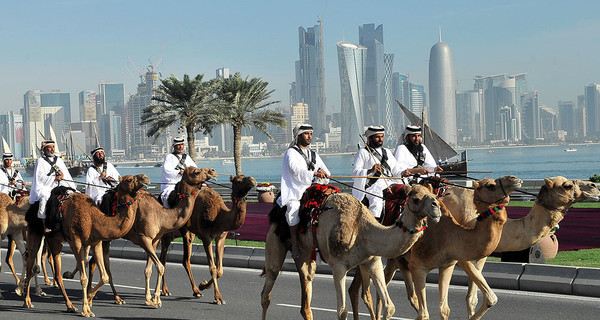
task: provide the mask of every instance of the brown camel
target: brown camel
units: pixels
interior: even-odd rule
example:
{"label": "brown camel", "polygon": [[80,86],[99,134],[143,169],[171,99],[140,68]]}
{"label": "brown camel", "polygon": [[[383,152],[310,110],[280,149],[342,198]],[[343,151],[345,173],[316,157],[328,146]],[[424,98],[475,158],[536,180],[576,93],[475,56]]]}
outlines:
{"label": "brown camel", "polygon": [[443,216],[439,223],[432,226],[414,246],[411,252],[403,257],[389,259],[385,270],[386,280],[389,283],[397,268],[401,268],[411,303],[418,309],[417,319],[429,319],[425,295],[425,289],[426,277],[430,270],[439,268],[438,282],[440,295],[439,314],[442,319],[447,319],[450,311],[447,302],[448,287],[456,262],[461,267],[483,292],[485,301],[478,311],[469,319],[479,319],[497,302],[497,298],[479,271],[471,263],[465,262],[485,257],[492,253],[499,241],[503,226],[507,219],[506,211],[503,205],[508,202],[510,193],[520,186],[523,181],[513,176],[506,176],[495,180],[487,179],[473,182],[474,192],[472,200],[479,215],[478,221],[472,229],[465,228],[457,222],[443,204]]}
{"label": "brown camel", "polygon": [[[413,187],[406,187],[405,191],[408,195],[407,205],[404,213],[393,226],[386,227],[378,223],[367,208],[350,194],[337,193],[330,196],[323,206],[325,210],[320,213],[316,235],[319,251],[322,257],[332,268],[337,297],[338,319],[346,319],[347,315],[345,303],[345,280],[347,272],[355,266],[359,266],[363,273],[370,276],[374,283],[378,293],[383,298],[385,311],[384,318],[389,319],[393,314],[395,309],[385,286],[381,257],[394,257],[405,253],[423,234],[428,216],[434,222],[439,221],[441,213],[439,204],[429,188],[417,185]],[[270,303],[270,295],[275,281],[280,271],[287,252],[291,247],[289,240],[284,243],[275,233],[277,226],[273,224],[267,236],[263,274],[266,278],[261,297],[264,320]],[[302,292],[301,313],[304,319],[313,319],[310,305],[312,294],[312,282],[317,264],[310,258],[313,236],[310,231],[300,235],[301,255],[295,262],[300,275]]]}
{"label": "brown camel", "polygon": [[[225,241],[228,231],[235,230],[242,226],[245,220],[246,212],[246,196],[250,190],[256,186],[256,180],[249,176],[239,175],[229,177],[233,187],[231,195],[233,202],[231,210],[226,206],[221,196],[214,190],[206,187],[201,189],[194,205],[194,209],[188,224],[179,230],[184,239],[183,265],[188,275],[192,288],[194,297],[202,296],[200,290],[207,289],[214,285],[214,304],[226,304],[218,288],[217,279],[223,275],[222,263]],[[211,279],[200,284],[200,289],[196,286],[191,269],[190,263],[192,244],[195,236],[202,240],[208,262]],[[168,234],[162,237],[160,261],[166,266],[166,257],[170,243],[173,238],[172,234]],[[168,288],[163,278],[163,294],[170,295]],[[213,255],[212,242],[215,241],[216,260]]]}
{"label": "brown camel", "polygon": [[[540,190],[535,203],[526,217],[519,219],[508,219],[503,229],[501,238],[495,252],[518,251],[526,249],[537,243],[549,233],[552,228],[562,221],[571,205],[576,202],[590,200],[598,200],[600,192],[594,182],[579,180],[572,181],[562,177],[545,178],[545,183]],[[450,210],[453,216],[463,224],[468,226],[474,223],[475,218],[471,211],[467,208],[456,205],[464,197],[472,196],[472,190],[458,191],[453,188],[442,198],[445,204],[447,196],[452,206]],[[476,288],[470,279],[467,297],[467,305],[469,316],[473,315],[477,302]],[[482,270],[486,260],[486,256],[474,262],[478,270]]]}
{"label": "brown camel", "polygon": [[[158,307],[162,305],[160,298],[160,288],[164,267],[160,262],[156,252],[157,245],[163,235],[179,229],[189,220],[199,189],[206,180],[217,177],[216,169],[206,168],[187,167],[184,171],[181,181],[176,185],[174,190],[181,199],[175,208],[171,209],[164,208],[155,197],[146,192],[140,191],[138,209],[133,227],[123,238],[129,240],[143,248],[147,254],[147,264],[145,270],[145,285],[146,305]],[[106,241],[103,245],[105,264],[109,277],[109,282],[114,294],[115,303],[124,305],[125,301],[117,294],[110,270],[109,255],[110,242]],[[156,267],[158,274],[154,297],[151,296],[150,283],[152,262]],[[89,278],[92,279],[96,262],[92,257],[89,268]],[[72,278],[75,272],[65,273],[63,278]]]}
{"label": "brown camel", "polygon": [[[108,281],[108,275],[105,269],[101,242],[122,237],[130,230],[133,224],[138,204],[137,191],[148,184],[149,180],[146,175],[127,175],[122,177],[117,187],[117,195],[112,216],[105,215],[95,204],[93,200],[86,195],[78,193],[71,193],[57,206],[63,218],[61,224],[62,232],[54,232],[46,235],[47,242],[50,253],[54,261],[54,275],[63,294],[68,311],[76,311],[65,290],[61,273],[61,261],[60,257],[63,241],[67,240],[75,256],[80,273],[80,280],[83,291],[83,300],[82,315],[87,317],[94,316],[90,308],[91,302],[95,294],[102,285]],[[27,245],[29,251],[34,252],[40,247],[43,239],[43,226],[40,219],[37,219],[35,206],[31,206],[27,214],[27,221],[29,225],[29,231]],[[88,294],[87,287],[88,281],[85,266],[90,248],[92,248],[94,255],[97,259],[101,275],[100,281]],[[27,260],[27,275],[25,279],[26,293],[24,307],[32,308],[29,292],[29,283],[32,273],[34,258],[31,254]],[[51,203],[54,199],[50,197],[48,208],[52,208]],[[52,191],[60,191],[61,186]]]}

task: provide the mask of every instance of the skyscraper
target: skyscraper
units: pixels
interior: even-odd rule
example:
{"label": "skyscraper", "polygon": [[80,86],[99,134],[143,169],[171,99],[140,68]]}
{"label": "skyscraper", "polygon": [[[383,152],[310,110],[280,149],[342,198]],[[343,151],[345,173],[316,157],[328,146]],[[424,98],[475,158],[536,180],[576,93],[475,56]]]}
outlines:
{"label": "skyscraper", "polygon": [[600,84],[593,83],[585,86],[584,91],[585,98],[586,120],[586,126],[587,136],[599,136],[600,134]]}
{"label": "skyscraper", "polygon": [[575,103],[572,101],[558,101],[558,107],[559,115],[558,113],[559,125],[559,129],[566,131],[569,136],[573,136],[574,132],[575,124],[575,118],[574,114],[575,110]]}
{"label": "skyscraper", "polygon": [[92,90],[85,90],[79,92],[79,107],[80,121],[96,121],[96,92]]}
{"label": "skyscraper", "polygon": [[358,135],[363,133],[365,124],[363,111],[365,110],[363,90],[366,70],[366,58],[367,48],[363,46],[358,45],[347,42],[338,42],[337,45],[341,95],[342,131],[342,148],[349,147],[353,148],[362,141]]}
{"label": "skyscraper", "polygon": [[[112,155],[112,149],[123,149],[124,141],[124,137],[126,133],[125,127],[123,122],[125,107],[125,102],[124,85],[120,83],[99,82],[99,86],[98,95],[96,95],[96,117],[98,124],[98,133],[101,146],[104,147],[108,155]],[[110,115],[121,119],[110,120]]]}
{"label": "skyscraper", "polygon": [[314,128],[315,136],[322,137],[326,130],[325,111],[324,73],[323,52],[322,24],[307,28],[299,27],[299,59],[295,64],[296,79],[295,83],[296,93],[291,95],[292,99],[292,104],[301,103],[309,104],[310,121]]}
{"label": "skyscraper", "polygon": [[522,125],[523,139],[534,140],[543,139],[542,134],[540,118],[539,103],[539,99],[538,92],[539,91],[535,90],[521,95],[522,117]]}
{"label": "skyscraper", "polygon": [[363,111],[365,125],[385,125],[386,121],[385,75],[384,45],[383,34],[383,25],[378,25],[376,28],[374,24],[363,24],[359,29],[359,45],[363,46],[367,48],[364,87],[364,96],[365,108]]}
{"label": "skyscraper", "polygon": [[456,145],[457,141],[456,118],[456,106],[454,76],[452,57],[450,49],[448,45],[442,41],[440,31],[440,40],[430,49],[429,70],[429,94],[430,108],[429,121],[431,128],[439,134],[441,138],[450,144]]}
{"label": "skyscraper", "polygon": [[396,138],[402,130],[397,121],[400,110],[395,104],[394,98],[393,75],[393,66],[394,54],[386,53],[384,55],[384,78],[383,82],[384,100],[385,105],[384,114],[385,118],[383,124],[385,127],[387,132],[386,136],[386,140],[394,142],[395,146]]}
{"label": "skyscraper", "polygon": [[483,102],[483,95],[482,90],[471,90],[469,91],[456,91],[456,98],[458,138],[457,142],[460,145],[475,145],[482,142],[481,122],[481,110]]}
{"label": "skyscraper", "polygon": [[[134,156],[145,155],[143,156],[156,155],[159,151],[159,146],[153,143],[152,138],[146,136],[150,125],[142,125],[140,124],[144,109],[152,103],[152,98],[154,91],[158,86],[159,82],[159,75],[151,63],[144,77],[137,87],[137,92],[129,98],[126,116],[124,120],[128,129],[125,133],[128,138],[127,140],[128,144],[119,148],[127,148],[130,155]],[[163,137],[159,144],[165,145],[166,141],[171,140],[167,137]]]}

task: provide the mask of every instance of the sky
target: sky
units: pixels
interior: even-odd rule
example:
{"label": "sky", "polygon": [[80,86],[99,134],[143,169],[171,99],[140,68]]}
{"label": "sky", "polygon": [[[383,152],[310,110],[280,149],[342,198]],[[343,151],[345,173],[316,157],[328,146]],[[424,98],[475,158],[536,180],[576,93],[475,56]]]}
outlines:
{"label": "sky", "polygon": [[600,1],[532,1],[528,0],[482,1],[316,1],[312,0],[294,1],[250,1],[234,0],[222,1],[49,0],[45,1],[5,1],[0,12],[0,112],[17,111],[23,106],[23,95],[27,90],[38,89],[47,92],[57,89],[71,94],[71,107],[74,119],[78,119],[78,93],[83,90],[98,90],[98,83],[102,80],[125,84],[126,95],[133,94],[139,81],[138,70],[144,73],[149,61],[155,64],[159,61],[158,70],[163,77],[204,74],[206,79],[214,78],[216,68],[226,67],[245,76],[263,78],[275,92],[271,97],[283,106],[288,104],[289,85],[295,78],[294,62],[298,59],[298,27],[311,27],[323,21],[326,99],[327,113],[339,112],[340,92],[336,43],[340,41],[358,42],[358,27],[363,24],[383,24],[385,53],[395,53],[394,71],[409,75],[412,82],[424,84],[427,92],[429,51],[439,38],[438,29],[442,29],[442,40],[451,47],[458,90],[471,90],[475,75],[511,74],[526,73],[530,90],[539,90],[540,103],[556,109],[559,100],[576,101],[586,84],[600,83]]}

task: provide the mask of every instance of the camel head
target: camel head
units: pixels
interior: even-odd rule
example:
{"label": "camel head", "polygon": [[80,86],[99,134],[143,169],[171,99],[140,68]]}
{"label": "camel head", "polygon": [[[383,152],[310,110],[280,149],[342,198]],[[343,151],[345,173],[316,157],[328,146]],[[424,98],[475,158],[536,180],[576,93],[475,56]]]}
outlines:
{"label": "camel head", "polygon": [[182,178],[183,182],[184,181],[188,184],[194,186],[199,186],[209,179],[217,177],[217,173],[215,169],[211,168],[200,168],[189,166],[185,168]]}
{"label": "camel head", "polygon": [[487,210],[487,208],[508,203],[510,199],[510,195],[515,189],[520,187],[522,183],[522,180],[512,175],[505,176],[495,179],[487,178],[477,181],[473,181],[474,195],[474,202],[479,213],[480,212]]}
{"label": "camel head", "polygon": [[146,186],[150,183],[149,178],[144,174],[139,174],[135,176],[129,175],[121,176],[119,184],[117,187],[118,191],[134,196],[136,195],[137,191]]}
{"label": "camel head", "polygon": [[416,216],[418,220],[428,217],[435,223],[439,222],[441,215],[442,215],[439,202],[433,193],[431,187],[428,187],[416,184],[411,187],[407,187],[406,193],[408,194],[405,208]]}
{"label": "camel head", "polygon": [[576,202],[585,201],[598,201],[600,198],[600,192],[597,186],[594,182],[585,180],[574,180],[575,187],[579,189],[575,194]]}
{"label": "camel head", "polygon": [[544,179],[545,184],[541,187],[537,197],[537,202],[547,208],[563,210],[569,208],[575,201],[576,203],[578,197],[581,197],[581,191],[578,185],[573,181],[561,176],[549,178]]}
{"label": "camel head", "polygon": [[250,176],[239,175],[235,176],[230,176],[230,180],[232,183],[232,198],[242,198],[246,196],[250,190],[254,188],[257,184],[256,180]]}

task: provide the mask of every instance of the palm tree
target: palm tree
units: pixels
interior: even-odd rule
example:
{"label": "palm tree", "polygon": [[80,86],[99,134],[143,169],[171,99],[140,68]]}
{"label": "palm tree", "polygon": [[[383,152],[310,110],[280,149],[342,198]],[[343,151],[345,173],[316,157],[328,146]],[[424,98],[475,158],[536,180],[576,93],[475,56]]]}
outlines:
{"label": "palm tree", "polygon": [[197,75],[193,80],[185,73],[182,82],[173,75],[166,79],[161,79],[161,84],[155,91],[152,104],[144,108],[141,120],[142,125],[149,124],[150,128],[147,133],[148,138],[154,136],[155,140],[170,126],[177,123],[186,130],[189,153],[192,160],[196,161],[195,138],[195,132],[203,132],[207,134],[211,132],[216,120],[213,110],[214,106],[213,103],[216,99],[214,94],[217,82],[215,80],[203,81],[204,74]]}
{"label": "palm tree", "polygon": [[268,82],[264,81],[260,78],[243,78],[237,73],[227,78],[220,79],[220,84],[217,95],[221,101],[222,105],[219,110],[219,123],[231,125],[233,129],[234,145],[234,159],[236,174],[242,174],[241,161],[241,139],[243,127],[249,128],[254,127],[265,134],[272,140],[274,139],[267,130],[268,124],[273,124],[281,127],[285,127],[286,123],[284,115],[274,110],[262,109],[269,106],[280,102],[278,101],[269,101],[270,97],[274,90],[267,90]]}

